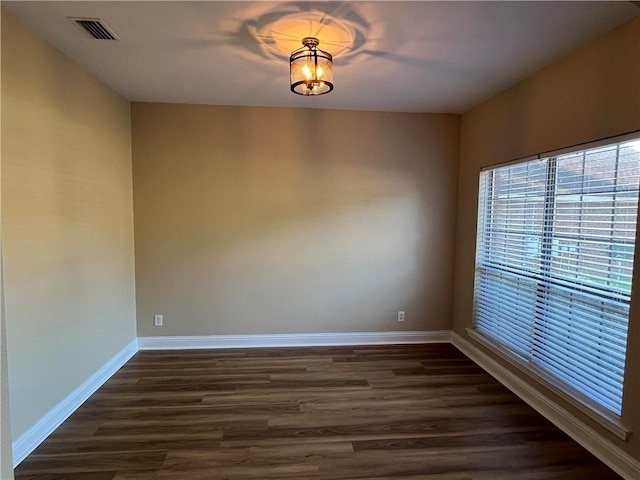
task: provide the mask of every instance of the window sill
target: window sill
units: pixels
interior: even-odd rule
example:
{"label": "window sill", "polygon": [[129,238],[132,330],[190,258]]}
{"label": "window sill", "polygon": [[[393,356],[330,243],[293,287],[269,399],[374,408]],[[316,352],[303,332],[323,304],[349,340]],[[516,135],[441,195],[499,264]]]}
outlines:
{"label": "window sill", "polygon": [[488,349],[517,369],[526,374],[577,409],[582,413],[625,442],[628,441],[631,432],[621,422],[620,417],[602,409],[584,395],[569,388],[538,368],[533,367],[526,362],[518,358],[501,346],[487,337],[472,329],[467,329],[469,337]]}

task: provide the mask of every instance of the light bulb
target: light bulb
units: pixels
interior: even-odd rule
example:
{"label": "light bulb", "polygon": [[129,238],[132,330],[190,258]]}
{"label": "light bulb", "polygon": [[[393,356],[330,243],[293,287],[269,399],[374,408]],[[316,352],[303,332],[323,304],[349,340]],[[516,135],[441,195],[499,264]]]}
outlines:
{"label": "light bulb", "polygon": [[316,70],[317,77],[318,79],[322,78],[322,77],[324,73],[322,67],[318,66]]}
{"label": "light bulb", "polygon": [[308,81],[309,80],[313,78],[312,72],[308,65],[305,64],[302,69],[302,72]]}

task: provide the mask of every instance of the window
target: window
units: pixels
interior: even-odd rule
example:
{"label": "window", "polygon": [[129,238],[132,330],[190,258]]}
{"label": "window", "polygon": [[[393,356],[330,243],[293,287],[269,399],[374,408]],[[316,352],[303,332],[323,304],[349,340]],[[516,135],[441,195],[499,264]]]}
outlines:
{"label": "window", "polygon": [[621,407],[636,229],[640,172],[640,139],[612,144],[483,170],[480,177],[479,208],[474,306],[474,330],[525,366],[551,380],[567,393],[593,408],[620,415]]}

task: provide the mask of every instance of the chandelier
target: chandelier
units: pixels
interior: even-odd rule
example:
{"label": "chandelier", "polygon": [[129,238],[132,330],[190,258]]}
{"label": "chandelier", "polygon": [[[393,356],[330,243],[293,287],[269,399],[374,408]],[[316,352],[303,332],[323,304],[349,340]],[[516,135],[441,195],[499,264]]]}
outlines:
{"label": "chandelier", "polygon": [[332,55],[324,51],[317,48],[319,44],[319,40],[314,37],[304,37],[302,41],[303,48],[296,50],[290,54],[290,77],[291,91],[299,95],[310,96],[322,95],[330,92],[334,89],[333,82],[333,62]]}

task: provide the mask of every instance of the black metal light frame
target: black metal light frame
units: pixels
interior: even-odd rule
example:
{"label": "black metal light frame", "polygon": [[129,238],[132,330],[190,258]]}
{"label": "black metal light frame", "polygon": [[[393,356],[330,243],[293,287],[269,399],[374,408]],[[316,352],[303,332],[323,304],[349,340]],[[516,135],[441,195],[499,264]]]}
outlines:
{"label": "black metal light frame", "polygon": [[[319,42],[317,38],[313,37],[306,37],[302,40],[303,48],[293,51],[290,57],[290,69],[291,91],[294,93],[305,96],[313,96],[322,95],[330,92],[334,89],[333,80],[333,59],[332,55],[318,48]],[[312,59],[313,69],[313,77],[305,79],[293,79],[294,71],[293,65],[297,62],[307,63],[309,59]],[[328,63],[331,71],[328,79],[318,78],[318,65],[319,59]]]}

